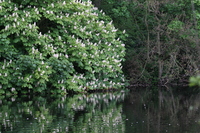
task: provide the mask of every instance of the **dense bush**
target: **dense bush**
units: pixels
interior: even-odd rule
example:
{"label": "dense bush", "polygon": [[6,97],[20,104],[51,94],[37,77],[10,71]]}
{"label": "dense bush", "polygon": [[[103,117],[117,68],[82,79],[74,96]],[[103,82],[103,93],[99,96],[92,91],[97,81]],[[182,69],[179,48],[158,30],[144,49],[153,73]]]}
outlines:
{"label": "dense bush", "polygon": [[16,0],[4,1],[4,0],[0,2],[0,62],[0,93],[3,93],[11,91],[12,93],[32,91],[35,92],[42,92],[47,91],[55,93],[62,93],[68,90],[79,91],[83,91],[91,89],[116,88],[121,87],[124,83],[124,77],[122,71],[122,66],[120,62],[124,60],[125,50],[124,45],[119,39],[124,38],[125,34],[119,31],[114,27],[110,18],[93,6],[90,1],[82,2],[74,0],[70,0],[66,1],[62,0],[45,0],[41,1],[33,0],[20,1]]}

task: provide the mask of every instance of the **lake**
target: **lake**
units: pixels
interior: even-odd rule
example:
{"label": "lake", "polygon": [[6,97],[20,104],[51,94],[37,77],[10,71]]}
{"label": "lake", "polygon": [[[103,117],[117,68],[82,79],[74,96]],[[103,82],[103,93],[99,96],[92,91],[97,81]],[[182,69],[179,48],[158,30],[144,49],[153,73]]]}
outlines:
{"label": "lake", "polygon": [[198,89],[184,88],[154,88],[133,88],[129,90],[116,91],[116,92],[82,94],[72,95],[67,95],[58,97],[54,95],[40,96],[35,94],[31,95],[14,96],[0,96],[0,132],[3,133],[77,133],[166,133],[164,132],[173,133],[200,133],[200,95]]}

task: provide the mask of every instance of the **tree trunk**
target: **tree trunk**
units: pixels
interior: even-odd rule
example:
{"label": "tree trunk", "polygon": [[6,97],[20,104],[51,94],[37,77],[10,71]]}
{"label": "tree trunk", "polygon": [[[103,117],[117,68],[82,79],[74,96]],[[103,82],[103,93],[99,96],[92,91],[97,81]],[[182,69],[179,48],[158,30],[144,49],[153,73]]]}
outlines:
{"label": "tree trunk", "polygon": [[158,77],[159,83],[161,81],[162,75],[162,66],[161,53],[161,48],[160,35],[159,28],[160,30],[160,22],[158,26],[157,29],[158,27],[157,36],[157,44],[158,58]]}
{"label": "tree trunk", "polygon": [[146,40],[147,46],[147,61],[151,60],[150,59],[149,55],[150,51],[150,33],[148,23],[148,18],[147,18],[149,14],[149,1],[147,0],[146,5],[146,12],[145,19],[145,23],[147,30],[147,42]]}
{"label": "tree trunk", "polygon": [[198,51],[198,55],[196,56],[200,56],[200,49],[199,42],[198,29],[197,18],[196,20],[195,9],[194,3],[195,2],[191,1],[192,10],[193,14],[193,17],[194,21],[193,19],[194,23],[196,32],[195,33],[195,39],[196,47]]}

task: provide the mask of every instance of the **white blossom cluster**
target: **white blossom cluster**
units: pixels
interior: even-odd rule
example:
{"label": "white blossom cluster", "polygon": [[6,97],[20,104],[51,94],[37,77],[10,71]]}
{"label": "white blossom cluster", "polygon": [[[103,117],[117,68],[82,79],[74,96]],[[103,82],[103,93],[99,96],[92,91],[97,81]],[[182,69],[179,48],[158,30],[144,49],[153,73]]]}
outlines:
{"label": "white blossom cluster", "polygon": [[8,70],[11,64],[12,64],[12,60],[7,61],[5,58],[4,60],[1,64],[1,66],[0,77],[5,78],[8,76],[8,73],[7,68]]}

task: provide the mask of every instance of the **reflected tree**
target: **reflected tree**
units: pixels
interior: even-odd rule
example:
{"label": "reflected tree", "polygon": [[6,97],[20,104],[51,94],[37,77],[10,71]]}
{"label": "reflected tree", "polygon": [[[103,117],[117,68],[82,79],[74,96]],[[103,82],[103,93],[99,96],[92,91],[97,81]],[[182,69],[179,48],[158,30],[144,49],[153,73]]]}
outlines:
{"label": "reflected tree", "polygon": [[92,132],[96,133],[101,132],[105,132],[109,133],[121,131],[123,132],[125,130],[125,126],[123,122],[125,117],[122,114],[122,105],[121,103],[125,97],[125,93],[106,93],[102,94],[97,94],[77,95],[61,97],[51,97],[47,98],[41,97],[14,97],[2,98],[1,100],[2,102],[0,119],[1,127],[1,132],[63,132],[84,133]]}

